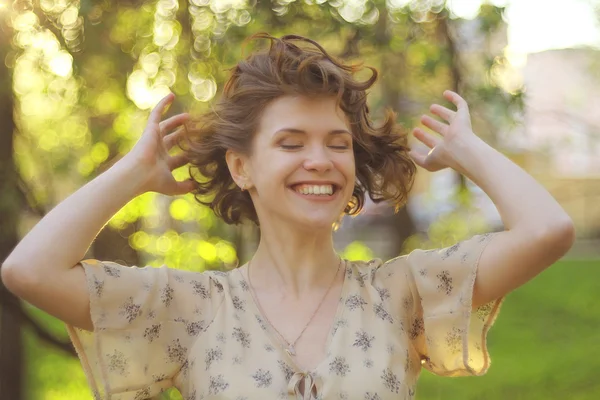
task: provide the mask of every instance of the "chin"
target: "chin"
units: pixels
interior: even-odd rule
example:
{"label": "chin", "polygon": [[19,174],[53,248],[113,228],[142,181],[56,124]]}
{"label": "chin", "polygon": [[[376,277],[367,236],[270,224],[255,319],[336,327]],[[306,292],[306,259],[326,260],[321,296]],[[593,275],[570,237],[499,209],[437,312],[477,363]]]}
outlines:
{"label": "chin", "polygon": [[292,218],[294,224],[314,232],[321,231],[332,231],[334,223],[338,220],[339,214],[331,215],[331,213],[318,215],[320,213],[316,213],[312,215],[300,215],[295,218]]}

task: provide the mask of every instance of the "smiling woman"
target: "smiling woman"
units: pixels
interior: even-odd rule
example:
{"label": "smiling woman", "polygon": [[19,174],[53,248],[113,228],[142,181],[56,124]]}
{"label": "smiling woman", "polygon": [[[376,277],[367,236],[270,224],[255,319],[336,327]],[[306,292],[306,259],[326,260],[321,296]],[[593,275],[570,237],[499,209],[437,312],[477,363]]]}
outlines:
{"label": "smiling woman", "polygon": [[[504,295],[526,282],[564,255],[573,242],[572,223],[564,211],[533,178],[477,137],[471,128],[468,106],[458,94],[448,91],[443,95],[456,106],[456,110],[433,104],[429,110],[442,121],[424,115],[421,122],[440,136],[415,128],[414,136],[432,150],[410,150],[390,111],[379,127],[372,125],[365,94],[375,81],[377,71],[364,83],[352,78],[360,68],[339,63],[313,41],[296,36],[273,37],[261,33],[253,38],[271,41],[268,49],[256,52],[235,67],[216,109],[186,124],[190,115],[180,114],[161,121],[163,111],[174,98],[169,94],[151,112],[146,129],[130,154],[58,205],[31,230],[1,266],[4,286],[28,302],[65,321],[96,399],[135,400],[150,398],[175,385],[187,400],[214,399],[412,399],[422,367],[442,376],[481,375],[490,367],[485,337],[495,319]],[[231,271],[190,272],[164,267],[130,268],[110,261],[82,260],[87,248],[110,217],[134,197],[151,190],[168,195],[192,193],[230,224],[249,219],[260,227],[260,245],[249,262]],[[450,167],[472,179],[492,198],[502,217],[506,231],[475,236],[445,249],[421,250],[387,261],[353,262],[341,258],[333,248],[332,227],[342,214],[358,214],[367,195],[376,202],[387,200],[400,207],[405,201],[415,173],[415,163],[431,172]],[[199,181],[176,182],[171,171],[189,163]],[[178,142],[185,152],[169,156],[169,150]]]}

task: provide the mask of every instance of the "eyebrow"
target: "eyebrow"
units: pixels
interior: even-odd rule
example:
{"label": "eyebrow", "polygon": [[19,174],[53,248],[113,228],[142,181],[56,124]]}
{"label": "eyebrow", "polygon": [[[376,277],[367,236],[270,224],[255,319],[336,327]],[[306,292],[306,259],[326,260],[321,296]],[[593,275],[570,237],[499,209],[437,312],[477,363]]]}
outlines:
{"label": "eyebrow", "polygon": [[[294,128],[282,128],[278,130],[273,134],[275,135],[286,132],[298,134],[302,134],[306,135],[308,133],[305,131],[300,129]],[[346,134],[352,135],[348,130],[344,129],[335,129],[328,132],[329,135]]]}

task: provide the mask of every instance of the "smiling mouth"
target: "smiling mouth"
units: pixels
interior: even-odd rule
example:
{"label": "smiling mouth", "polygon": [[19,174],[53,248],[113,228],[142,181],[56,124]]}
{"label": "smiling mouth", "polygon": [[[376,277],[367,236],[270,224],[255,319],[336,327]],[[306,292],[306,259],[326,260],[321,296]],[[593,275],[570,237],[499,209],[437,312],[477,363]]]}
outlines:
{"label": "smiling mouth", "polygon": [[305,195],[310,195],[323,197],[327,197],[332,196],[338,191],[338,186],[331,184],[320,185],[308,184],[300,184],[289,187],[294,191],[300,194]]}

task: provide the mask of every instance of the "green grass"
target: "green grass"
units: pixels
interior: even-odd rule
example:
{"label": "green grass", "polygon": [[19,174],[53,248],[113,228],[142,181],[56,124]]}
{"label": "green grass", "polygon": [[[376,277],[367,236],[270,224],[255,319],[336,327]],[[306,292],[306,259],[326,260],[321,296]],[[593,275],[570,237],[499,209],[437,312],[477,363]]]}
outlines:
{"label": "green grass", "polygon": [[492,364],[487,374],[482,377],[450,378],[438,377],[423,371],[416,396],[420,400],[494,400],[498,399],[523,400],[549,399],[590,400],[600,399],[600,260],[584,261],[564,261],[556,264],[529,283],[510,294],[505,301],[500,314],[488,336],[488,341]]}

